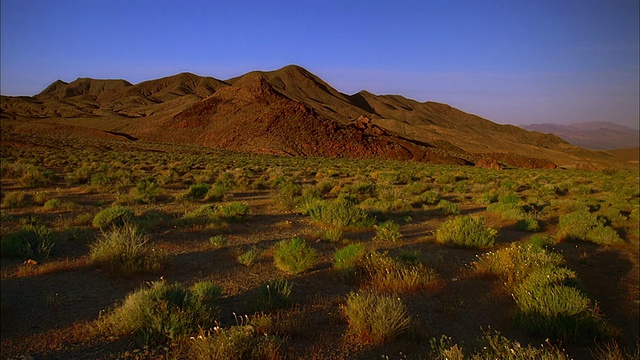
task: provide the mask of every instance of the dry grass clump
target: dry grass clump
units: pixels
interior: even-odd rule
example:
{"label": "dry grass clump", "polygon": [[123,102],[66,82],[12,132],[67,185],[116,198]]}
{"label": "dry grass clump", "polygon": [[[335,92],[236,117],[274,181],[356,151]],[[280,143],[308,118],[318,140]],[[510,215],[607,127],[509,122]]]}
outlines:
{"label": "dry grass clump", "polygon": [[16,231],[9,234],[2,239],[0,245],[0,252],[3,257],[10,257],[26,259],[34,259],[38,260],[47,258],[51,255],[56,243],[49,229],[41,225],[28,224],[22,226]]}
{"label": "dry grass clump", "polygon": [[391,293],[395,294],[413,292],[437,286],[439,281],[435,271],[419,263],[415,264],[409,264],[392,258],[385,254],[374,252],[364,257],[361,262],[359,271],[360,273],[362,285],[379,293]]}
{"label": "dry grass clump", "polygon": [[149,245],[150,237],[141,232],[136,225],[130,223],[126,223],[122,226],[113,227],[109,230],[101,234],[96,241],[90,247],[90,251],[89,255],[91,264],[103,268],[114,274],[127,276],[144,272],[149,272],[153,273],[162,269],[166,264],[168,260],[167,256],[164,252],[153,249]]}
{"label": "dry grass clump", "polygon": [[198,282],[188,289],[179,283],[169,284],[163,281],[151,282],[149,287],[138,290],[128,295],[121,305],[101,319],[100,327],[103,331],[116,335],[132,335],[144,344],[163,344],[174,341],[183,340],[198,333],[199,330],[213,327],[219,312],[217,300],[221,294],[221,289],[210,281]]}
{"label": "dry grass clump", "polygon": [[347,297],[346,303],[342,308],[348,323],[350,331],[365,341],[378,344],[392,340],[404,332],[409,326],[411,318],[406,307],[400,298],[387,295],[382,295],[367,291],[361,291],[357,292],[351,292]]}

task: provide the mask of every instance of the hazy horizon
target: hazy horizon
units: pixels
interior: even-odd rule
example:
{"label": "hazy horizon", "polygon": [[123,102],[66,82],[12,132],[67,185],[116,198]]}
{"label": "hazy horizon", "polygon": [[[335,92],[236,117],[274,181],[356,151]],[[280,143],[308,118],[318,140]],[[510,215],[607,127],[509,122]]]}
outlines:
{"label": "hazy horizon", "polygon": [[398,94],[417,101],[438,101],[495,122],[520,125],[546,123],[567,125],[581,122],[606,121],[638,129],[639,118],[638,1],[577,1],[518,3],[499,1],[489,3],[436,1],[391,3],[371,1],[304,3],[288,1],[267,4],[259,1],[214,2],[190,1],[181,3],[150,1],[79,2],[69,1],[1,1],[1,94],[33,96],[57,79],[70,82],[79,77],[127,80],[133,84],[185,72],[224,80],[255,70],[273,70],[295,63],[317,75],[339,91],[348,94],[364,90],[377,94]]}

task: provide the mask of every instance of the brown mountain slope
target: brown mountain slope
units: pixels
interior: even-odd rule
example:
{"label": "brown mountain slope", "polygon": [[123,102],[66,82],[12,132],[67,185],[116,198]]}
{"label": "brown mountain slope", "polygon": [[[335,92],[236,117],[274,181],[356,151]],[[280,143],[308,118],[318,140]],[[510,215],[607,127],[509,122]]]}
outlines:
{"label": "brown mountain slope", "polygon": [[534,167],[572,166],[591,167],[610,162],[614,157],[605,153],[590,151],[573,146],[552,135],[531,132],[509,125],[500,125],[443,104],[428,102],[422,103],[395,95],[376,96],[365,91],[352,95],[340,93],[315,75],[297,66],[289,66],[273,71],[256,71],[225,81],[185,73],[133,85],[123,80],[103,80],[79,79],[68,84],[59,80],[34,97],[1,97],[2,130],[45,133],[49,135],[77,136],[87,129],[86,136],[95,136],[95,130],[129,134],[138,139],[167,142],[196,143],[208,146],[246,151],[298,155],[393,158],[446,163],[462,163],[496,167],[503,165]]}
{"label": "brown mountain slope", "polygon": [[166,141],[169,135],[171,142],[196,143],[210,147],[275,154],[303,156],[307,155],[356,158],[371,157],[386,159],[429,161],[463,164],[468,162],[440,150],[392,136],[385,131],[370,124],[363,118],[353,124],[345,125],[331,119],[327,119],[302,103],[280,93],[262,73],[254,72],[232,81],[233,85],[219,90],[215,94],[187,109],[175,116],[161,121],[162,126],[148,127],[135,133],[143,138]]}

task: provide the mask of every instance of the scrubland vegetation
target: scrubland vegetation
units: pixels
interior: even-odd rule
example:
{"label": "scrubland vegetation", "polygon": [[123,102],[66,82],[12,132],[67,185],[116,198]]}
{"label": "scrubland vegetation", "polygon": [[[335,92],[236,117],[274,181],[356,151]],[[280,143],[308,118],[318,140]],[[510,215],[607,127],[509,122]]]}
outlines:
{"label": "scrubland vegetation", "polygon": [[134,149],[117,142],[109,143],[115,150],[86,149],[61,141],[50,147],[1,147],[2,357],[67,358],[309,359],[563,359],[574,358],[615,359],[638,358],[638,171],[609,169],[605,171],[504,169],[500,170],[387,161],[281,157],[250,155],[192,147],[144,144]]}

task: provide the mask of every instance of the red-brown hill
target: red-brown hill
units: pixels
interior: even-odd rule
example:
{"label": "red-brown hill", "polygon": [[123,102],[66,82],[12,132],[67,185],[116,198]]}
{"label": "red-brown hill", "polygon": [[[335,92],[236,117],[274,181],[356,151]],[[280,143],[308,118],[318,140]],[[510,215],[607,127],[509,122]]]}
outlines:
{"label": "red-brown hill", "polygon": [[61,81],[55,82],[41,93],[32,97],[1,97],[3,131],[36,132],[65,136],[77,136],[87,129],[86,136],[96,136],[95,130],[110,133],[122,133],[141,140],[199,144],[212,147],[254,152],[312,156],[369,157],[500,167],[504,166],[541,167],[570,166],[591,167],[612,161],[613,156],[576,147],[552,135],[529,131],[510,125],[501,125],[443,104],[431,102],[419,102],[396,95],[378,96],[365,91],[352,95],[343,94],[303,68],[294,65],[270,72],[255,71],[226,81],[184,73],[134,85],[122,80],[79,79],[68,84]]}

